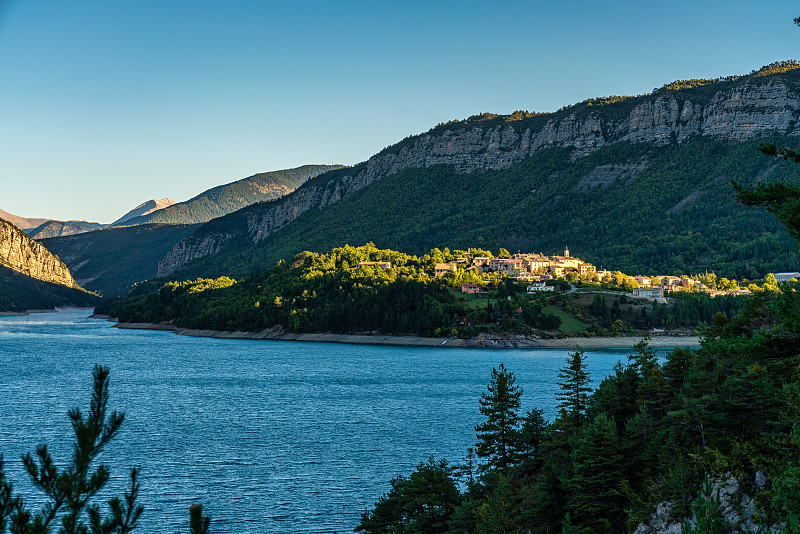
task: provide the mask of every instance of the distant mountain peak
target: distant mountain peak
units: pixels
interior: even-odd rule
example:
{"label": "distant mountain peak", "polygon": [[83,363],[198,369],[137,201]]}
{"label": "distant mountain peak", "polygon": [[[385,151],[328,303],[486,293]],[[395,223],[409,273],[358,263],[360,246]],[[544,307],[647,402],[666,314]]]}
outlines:
{"label": "distant mountain peak", "polygon": [[168,198],[157,199],[151,199],[139,205],[109,225],[109,226],[113,226],[133,218],[143,216],[175,204],[177,203],[173,200]]}

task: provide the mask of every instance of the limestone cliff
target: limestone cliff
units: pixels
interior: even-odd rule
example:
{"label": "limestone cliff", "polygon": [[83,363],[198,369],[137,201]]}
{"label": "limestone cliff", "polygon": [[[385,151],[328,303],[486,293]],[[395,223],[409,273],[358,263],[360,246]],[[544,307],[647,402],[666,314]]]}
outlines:
{"label": "limestone cliff", "polygon": [[43,246],[29,237],[21,230],[5,220],[0,219],[0,264],[13,270],[39,280],[69,287],[78,287],[66,265],[56,256],[51,253]]}
{"label": "limestone cliff", "polygon": [[737,142],[768,134],[798,135],[797,123],[800,118],[800,70],[796,65],[789,69],[763,69],[757,73],[676,89],[669,86],[638,97],[588,101],[548,114],[514,114],[507,116],[485,115],[439,126],[424,134],[408,138],[354,167],[326,174],[311,180],[279,201],[258,204],[237,212],[215,224],[210,223],[176,245],[159,263],[158,276],[169,275],[194,259],[220,252],[229,239],[249,239],[257,243],[308,210],[324,208],[380,179],[408,168],[445,164],[462,173],[504,169],[547,147],[569,147],[576,159],[609,144],[620,142],[645,142],[657,144],[682,143],[696,135]]}

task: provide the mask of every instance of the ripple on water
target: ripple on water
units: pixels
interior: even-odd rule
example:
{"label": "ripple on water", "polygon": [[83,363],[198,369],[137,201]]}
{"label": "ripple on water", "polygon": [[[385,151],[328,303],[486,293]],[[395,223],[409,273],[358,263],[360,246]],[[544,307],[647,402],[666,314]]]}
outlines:
{"label": "ripple on water", "polygon": [[[92,365],[99,363],[111,367],[111,407],[127,412],[122,432],[102,458],[112,469],[111,487],[117,492],[124,486],[128,467],[142,466],[142,532],[180,532],[188,529],[188,506],[200,501],[212,517],[214,533],[327,533],[352,531],[362,512],[389,488],[389,481],[432,455],[459,463],[475,441],[474,426],[479,420],[478,401],[486,387],[492,367],[504,362],[524,389],[523,411],[538,405],[551,417],[554,413],[555,377],[568,352],[561,350],[491,350],[388,347],[180,337],[168,332],[113,329],[108,321],[89,319],[87,310],[0,318],[0,452],[5,455],[10,477],[23,489],[30,491],[19,457],[39,443],[47,443],[58,459],[69,459],[67,409],[87,405]],[[589,351],[588,364],[595,380],[607,375],[626,351]]]}

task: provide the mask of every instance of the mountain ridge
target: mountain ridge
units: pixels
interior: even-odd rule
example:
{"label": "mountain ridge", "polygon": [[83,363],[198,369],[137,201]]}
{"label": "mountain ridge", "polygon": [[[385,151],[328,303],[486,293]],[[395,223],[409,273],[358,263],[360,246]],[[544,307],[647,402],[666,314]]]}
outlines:
{"label": "mountain ridge", "polygon": [[275,201],[254,205],[206,224],[176,245],[159,264],[158,276],[170,276],[188,263],[222,251],[230,241],[251,241],[256,245],[308,210],[321,210],[381,179],[411,168],[423,169],[438,165],[451,166],[457,174],[504,170],[547,148],[568,148],[572,161],[619,142],[648,143],[658,146],[680,145],[698,136],[734,143],[770,134],[797,136],[800,117],[800,66],[795,61],[771,64],[748,75],[711,81],[674,82],[648,95],[589,100],[549,114],[528,114],[521,112],[505,116],[485,114],[437,126],[425,133],[408,137],[355,166],[330,172],[308,181],[292,193]]}
{"label": "mountain ridge", "polygon": [[258,173],[242,179],[210,188],[183,202],[175,202],[171,204],[150,209],[145,212],[129,216],[133,211],[108,226],[127,226],[152,223],[173,224],[188,224],[201,223],[232,212],[257,202],[279,198],[291,192],[311,178],[327,171],[339,168],[339,165],[322,165],[308,164],[299,167]]}
{"label": "mountain ridge", "polygon": [[78,286],[65,264],[42,245],[29,237],[25,232],[6,220],[0,218],[0,312],[20,313],[33,309],[52,309],[56,307],[83,307],[92,306],[100,300],[97,296],[87,292]]}

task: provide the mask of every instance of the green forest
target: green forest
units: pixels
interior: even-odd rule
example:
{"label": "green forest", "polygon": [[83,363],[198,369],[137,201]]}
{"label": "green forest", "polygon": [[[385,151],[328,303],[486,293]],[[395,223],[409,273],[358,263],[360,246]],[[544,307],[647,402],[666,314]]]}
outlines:
{"label": "green forest", "polygon": [[[119,318],[121,322],[169,323],[177,327],[226,331],[258,331],[277,327],[295,333],[363,333],[472,338],[480,333],[554,335],[558,332],[584,336],[640,333],[655,328],[701,333],[735,315],[746,304],[748,297],[723,296],[713,298],[701,293],[676,293],[668,305],[629,296],[624,287],[611,282],[573,281],[579,291],[567,292],[573,286],[563,279],[549,282],[562,290],[528,295],[526,283],[494,273],[480,274],[465,261],[453,272],[435,278],[434,265],[489,252],[478,249],[466,250],[434,249],[419,257],[370,245],[358,247],[344,246],[323,254],[304,252],[287,261],[282,260],[270,269],[238,281],[229,277],[165,283],[158,280],[141,284],[127,297],[99,304],[97,312]],[[461,295],[462,283],[477,283],[487,291],[484,295]],[[357,265],[361,262],[390,262],[391,268],[369,265]]]}
{"label": "green forest", "polygon": [[763,533],[783,522],[783,533],[800,533],[800,388],[798,384],[800,285],[794,283],[778,294],[766,294],[750,303],[749,308],[714,335],[707,336],[700,350],[675,350],[660,360],[644,339],[595,391],[591,391],[584,352],[579,349],[570,354],[559,374],[558,416],[548,422],[539,408],[520,413],[522,389],[515,384],[514,372],[501,365],[494,369],[487,389],[476,409],[476,446],[465,452],[465,461],[451,464],[443,460],[422,462],[410,475],[400,475],[391,481],[391,489],[364,513],[356,531],[372,534],[402,532],[455,533],[601,533],[632,532],[640,522],[648,520],[658,504],[670,502],[673,519],[697,519],[684,525],[682,533],[722,534],[739,525],[727,525],[709,488],[720,479],[734,477],[755,503],[747,518]]}
{"label": "green forest", "polygon": [[191,234],[196,227],[192,225],[147,224],[129,227],[111,228],[87,233],[39,240],[47,249],[66,261],[74,277],[78,280],[82,280],[86,288],[108,298],[128,294],[134,285],[144,280],[157,277],[158,262],[178,241]]}
{"label": "green forest", "polygon": [[78,288],[71,288],[63,285],[50,283],[35,279],[4,266],[0,266],[0,312],[11,312],[20,313],[30,310],[49,310],[59,307],[90,307],[95,305],[101,300],[98,296]]}

